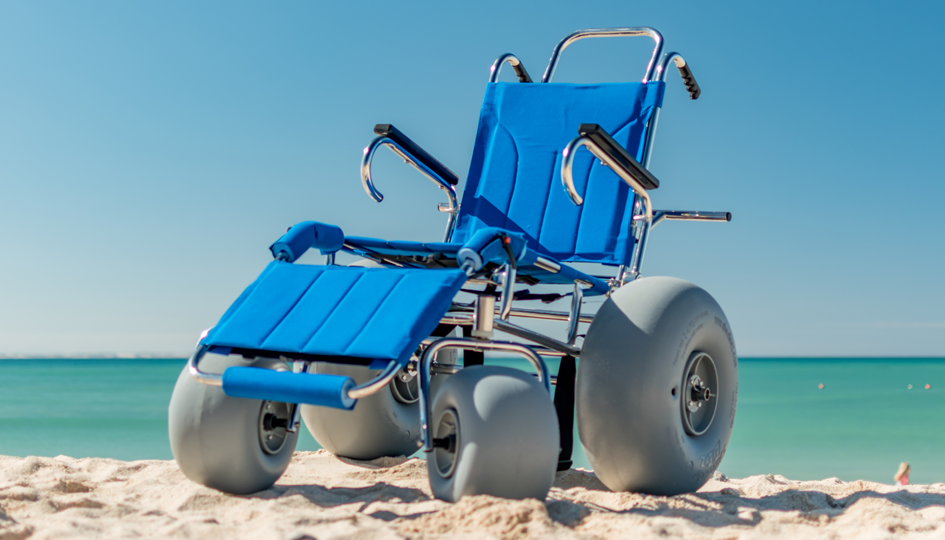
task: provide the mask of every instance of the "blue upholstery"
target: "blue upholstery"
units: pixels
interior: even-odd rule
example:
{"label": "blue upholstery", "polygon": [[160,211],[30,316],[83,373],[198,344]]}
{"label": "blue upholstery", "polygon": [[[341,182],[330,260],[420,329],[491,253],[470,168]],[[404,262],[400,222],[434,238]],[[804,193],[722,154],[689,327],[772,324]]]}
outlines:
{"label": "blue upholstery", "polygon": [[588,151],[581,152],[575,160],[574,179],[577,189],[584,194],[585,202],[581,207],[573,205],[562,186],[560,177],[561,151],[576,135],[581,123],[598,123],[641,161],[646,126],[654,110],[661,105],[665,85],[661,82],[582,85],[552,84],[489,83],[484,97],[474,150],[453,242],[462,244],[482,227],[496,227],[525,234],[530,249],[561,261],[588,262],[616,265],[629,263],[634,243],[629,229],[633,192],[612,171],[596,162]]}
{"label": "blue upholstery", "polygon": [[344,234],[338,226],[311,221],[306,221],[291,227],[286,233],[270,246],[270,250],[276,259],[280,254],[284,254],[288,262],[293,262],[310,248],[319,248],[322,254],[334,253],[342,248],[344,241]]}
{"label": "blue upholstery", "polygon": [[246,367],[229,367],[223,372],[222,389],[227,396],[252,399],[257,399],[290,403],[300,403],[346,409],[352,409],[356,401],[347,396],[347,392],[356,385],[350,377],[327,374],[315,374],[283,372],[260,368]]}
{"label": "blue upholstery", "polygon": [[466,278],[462,271],[454,269],[380,269],[356,267],[299,265],[274,260],[233,304],[202,342],[210,347],[252,349],[290,353],[400,361],[406,363],[421,341],[429,336],[449,307]]}

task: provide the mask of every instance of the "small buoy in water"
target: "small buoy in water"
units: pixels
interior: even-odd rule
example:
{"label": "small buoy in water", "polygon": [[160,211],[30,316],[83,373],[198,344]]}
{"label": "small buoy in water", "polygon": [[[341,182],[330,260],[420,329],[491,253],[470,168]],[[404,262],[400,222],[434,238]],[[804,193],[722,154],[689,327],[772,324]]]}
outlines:
{"label": "small buoy in water", "polygon": [[821,382],[818,386],[819,389],[823,389],[824,388],[824,384],[822,383]]}
{"label": "small buoy in water", "polygon": [[930,384],[926,384],[925,386],[925,390],[926,388],[927,390],[931,388],[931,385]]}
{"label": "small buoy in water", "polygon": [[909,389],[911,390],[913,387],[913,385],[909,384],[908,386],[908,390]]}

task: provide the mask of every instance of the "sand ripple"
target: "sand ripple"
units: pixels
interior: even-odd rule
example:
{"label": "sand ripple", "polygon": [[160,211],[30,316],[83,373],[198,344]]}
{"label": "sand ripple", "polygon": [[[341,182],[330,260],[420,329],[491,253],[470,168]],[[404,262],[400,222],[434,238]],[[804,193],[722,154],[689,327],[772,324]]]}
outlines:
{"label": "sand ripple", "polygon": [[676,497],[658,497],[608,491],[593,474],[579,470],[560,473],[547,501],[510,501],[487,496],[467,497],[452,505],[431,498],[423,461],[389,457],[369,462],[338,459],[323,451],[297,453],[286,475],[272,489],[245,497],[229,496],[187,481],[173,461],[124,462],[102,459],[0,457],[0,540],[63,538],[158,538],[328,540],[332,539],[513,538],[688,538],[697,539],[774,538],[834,539],[839,538],[945,538],[945,484],[902,488],[867,482],[843,482],[835,478],[810,482],[793,481],[773,474],[737,480],[716,475],[700,492]]}

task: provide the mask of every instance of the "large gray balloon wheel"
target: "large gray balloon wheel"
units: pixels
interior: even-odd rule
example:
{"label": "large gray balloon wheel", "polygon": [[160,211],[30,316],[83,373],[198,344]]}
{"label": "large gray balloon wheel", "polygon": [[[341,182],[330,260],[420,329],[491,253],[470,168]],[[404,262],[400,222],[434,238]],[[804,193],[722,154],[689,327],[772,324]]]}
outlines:
{"label": "large gray balloon wheel", "polygon": [[729,323],[717,302],[704,290],[679,278],[657,277],[636,280],[620,288],[602,305],[588,331],[578,365],[576,401],[579,434],[587,456],[597,476],[610,490],[669,495],[691,492],[702,486],[721,461],[729,442],[736,410],[738,381],[736,351]]}
{"label": "large gray balloon wheel", "polygon": [[[293,405],[284,403],[229,397],[218,387],[201,384],[192,379],[185,368],[179,376],[170,402],[168,427],[172,452],[183,473],[193,481],[224,492],[235,494],[248,494],[266,489],[273,485],[287,468],[296,446],[298,433],[287,432]],[[247,360],[239,357],[208,355],[201,361],[200,369],[212,373],[222,373],[228,366],[248,366],[283,370],[288,368],[285,362],[267,359]]]}
{"label": "large gray balloon wheel", "polygon": [[[369,460],[385,456],[411,455],[417,451],[420,432],[419,410],[416,377],[409,378],[402,370],[388,386],[372,395],[359,399],[352,411],[305,405],[302,409],[302,417],[307,428],[322,447],[338,456],[362,460]],[[319,363],[313,365],[310,370],[318,373],[348,376],[360,385],[376,376],[380,372],[365,367],[337,364]]]}
{"label": "large gray balloon wheel", "polygon": [[454,503],[463,496],[484,494],[513,499],[536,498],[543,501],[554,480],[559,450],[559,434],[555,410],[548,392],[531,374],[509,368],[494,366],[477,366],[464,369],[446,379],[434,398],[430,425],[434,438],[439,441],[438,447],[427,456],[427,467],[432,491],[436,497]]}

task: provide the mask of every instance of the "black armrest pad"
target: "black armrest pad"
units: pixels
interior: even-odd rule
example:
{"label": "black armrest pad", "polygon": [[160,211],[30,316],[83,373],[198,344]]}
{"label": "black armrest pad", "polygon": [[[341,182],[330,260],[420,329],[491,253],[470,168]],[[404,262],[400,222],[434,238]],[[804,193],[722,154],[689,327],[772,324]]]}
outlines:
{"label": "black armrest pad", "polygon": [[398,144],[414,158],[433,171],[450,184],[455,186],[458,182],[458,176],[415,143],[391,124],[377,124],[374,128],[375,134],[389,138]]}
{"label": "black armrest pad", "polygon": [[579,134],[588,138],[604,151],[611,158],[620,165],[622,169],[635,179],[647,190],[659,188],[659,180],[648,171],[600,126],[596,124],[581,124],[579,128]]}

